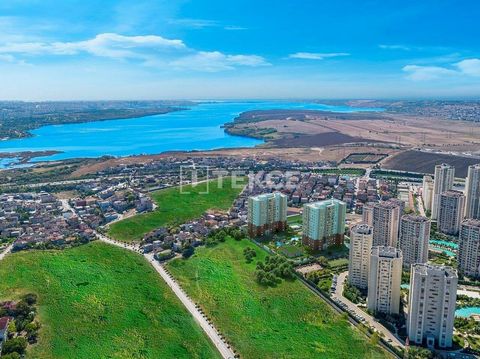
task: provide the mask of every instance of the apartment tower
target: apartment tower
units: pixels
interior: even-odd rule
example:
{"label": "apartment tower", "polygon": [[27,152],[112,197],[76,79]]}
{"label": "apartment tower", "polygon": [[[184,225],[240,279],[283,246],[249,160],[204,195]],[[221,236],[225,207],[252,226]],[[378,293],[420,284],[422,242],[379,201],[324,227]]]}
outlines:
{"label": "apartment tower", "polygon": [[471,278],[480,278],[480,220],[476,219],[468,219],[462,222],[460,232],[459,239],[458,262],[459,271],[463,274]]}
{"label": "apartment tower", "polygon": [[468,174],[466,179],[465,194],[465,218],[480,219],[480,164],[476,164],[468,167]]}
{"label": "apartment tower", "polygon": [[455,171],[454,167],[447,164],[435,165],[434,184],[432,200],[431,215],[432,220],[436,220],[439,214],[440,198],[442,193],[446,191],[451,190],[453,186]]}
{"label": "apartment tower", "polygon": [[454,321],[458,276],[454,269],[449,267],[426,264],[413,264],[410,278],[409,307],[407,322],[407,331],[410,342],[419,345],[425,344],[431,348],[437,346],[441,348],[447,348],[452,346],[453,329]]}
{"label": "apartment tower", "polygon": [[440,198],[438,215],[437,222],[437,227],[440,232],[450,235],[458,235],[461,223],[464,217],[465,202],[465,198],[462,191],[450,190],[441,194]]}
{"label": "apartment tower", "polygon": [[248,202],[248,232],[251,238],[279,231],[286,230],[287,222],[286,218],[287,214],[287,196],[277,192],[276,193],[272,193],[249,197]]}
{"label": "apartment tower", "polygon": [[362,223],[352,227],[350,231],[350,246],[349,255],[348,278],[350,284],[360,289],[367,289],[368,285],[369,270],[370,264],[370,258],[373,240],[373,228],[366,223]]}
{"label": "apartment tower", "polygon": [[405,215],[401,217],[400,225],[399,246],[403,254],[403,266],[409,269],[412,264],[419,263],[427,263],[428,259],[428,245],[430,237],[430,231],[431,223],[429,219],[425,217],[413,215]]}
{"label": "apartment tower", "polygon": [[370,265],[368,285],[368,297],[367,301],[368,309],[374,312],[380,312],[388,314],[398,314],[400,303],[400,290],[402,270],[402,251],[396,248],[387,246],[377,246],[372,248],[370,260]]}
{"label": "apartment tower", "polygon": [[333,245],[343,245],[345,227],[346,207],[345,203],[336,199],[331,199],[303,205],[303,234],[302,243],[315,250],[325,249]]}

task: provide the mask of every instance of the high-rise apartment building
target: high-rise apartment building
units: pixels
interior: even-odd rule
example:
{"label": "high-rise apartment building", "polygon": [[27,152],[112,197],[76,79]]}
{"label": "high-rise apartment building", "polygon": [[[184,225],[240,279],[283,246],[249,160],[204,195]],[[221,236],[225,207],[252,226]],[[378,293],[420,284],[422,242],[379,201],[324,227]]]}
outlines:
{"label": "high-rise apartment building", "polygon": [[248,232],[251,237],[255,237],[274,232],[285,230],[287,224],[286,220],[287,212],[287,196],[278,192],[272,193],[249,197],[248,204]]}
{"label": "high-rise apartment building", "polygon": [[456,236],[459,232],[461,223],[464,217],[465,201],[465,197],[461,191],[449,190],[440,194],[439,208],[438,212],[437,225],[438,230],[443,233]]}
{"label": "high-rise apartment building", "polygon": [[425,210],[430,210],[431,212],[434,186],[434,182],[431,176],[424,176],[423,179],[422,191],[422,195],[423,203]]}
{"label": "high-rise apartment building", "polygon": [[397,247],[399,224],[401,213],[401,208],[397,202],[391,201],[383,201],[385,202],[380,202],[373,205],[373,214],[372,218],[373,234],[373,246],[388,246]]}
{"label": "high-rise apartment building", "polygon": [[469,218],[480,219],[480,164],[476,164],[468,167],[468,172],[466,180],[465,193],[465,218]]}
{"label": "high-rise apartment building", "polygon": [[472,278],[480,278],[480,220],[476,219],[468,219],[462,222],[460,232],[459,239],[458,262],[458,267],[460,272],[465,275]]}
{"label": "high-rise apartment building", "polygon": [[436,220],[439,214],[440,198],[442,193],[446,191],[451,190],[453,186],[455,173],[455,168],[447,164],[435,165],[434,185],[432,201],[431,216],[432,220]]}
{"label": "high-rise apartment building", "polygon": [[458,278],[456,271],[449,267],[426,264],[416,264],[412,266],[410,278],[409,305],[407,324],[408,335],[410,342],[419,345],[425,344],[431,348],[435,346],[442,348],[452,347],[452,341],[456,299]]}
{"label": "high-rise apartment building", "polygon": [[401,217],[400,223],[399,246],[403,254],[403,266],[409,268],[412,264],[419,263],[427,263],[428,259],[428,247],[430,236],[430,231],[431,223],[429,219],[425,217],[413,215],[405,215]]}
{"label": "high-rise apartment building", "polygon": [[343,245],[345,227],[346,207],[345,203],[336,199],[331,199],[303,205],[303,234],[302,243],[315,250],[325,249],[333,245]]}
{"label": "high-rise apartment building", "polygon": [[373,208],[374,204],[372,203],[365,203],[362,209],[362,222],[371,226],[373,225]]}
{"label": "high-rise apartment building", "polygon": [[368,285],[368,296],[367,303],[368,309],[374,312],[380,312],[390,314],[398,314],[400,303],[400,290],[402,270],[402,251],[396,248],[385,246],[377,246],[372,248],[370,260],[370,265]]}
{"label": "high-rise apartment building", "polygon": [[350,244],[349,255],[348,278],[350,284],[360,289],[367,289],[368,285],[369,270],[370,264],[370,259],[373,240],[373,228],[367,224],[363,223],[352,227],[350,231]]}

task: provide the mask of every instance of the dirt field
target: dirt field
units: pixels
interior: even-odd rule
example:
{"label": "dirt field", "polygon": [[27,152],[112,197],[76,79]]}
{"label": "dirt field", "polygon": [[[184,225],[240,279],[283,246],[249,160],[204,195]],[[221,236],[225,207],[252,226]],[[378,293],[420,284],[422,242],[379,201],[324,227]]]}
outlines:
{"label": "dirt field", "polygon": [[455,176],[464,178],[467,174],[468,166],[475,164],[480,163],[480,159],[474,159],[466,157],[422,152],[418,151],[406,151],[384,160],[382,167],[388,169],[408,171],[434,174],[434,167],[436,164],[447,163],[455,167]]}
{"label": "dirt field", "polygon": [[234,126],[241,128],[252,128],[258,131],[268,129],[275,129],[277,132],[275,137],[289,138],[300,135],[310,136],[334,132],[364,141],[376,141],[394,143],[409,146],[418,146],[446,150],[463,150],[480,151],[480,127],[469,121],[440,120],[433,118],[412,117],[401,115],[372,113],[352,114],[337,114],[314,112],[306,115],[302,112],[296,115],[293,111],[268,113],[264,115],[255,115],[251,120],[261,122],[242,122]]}

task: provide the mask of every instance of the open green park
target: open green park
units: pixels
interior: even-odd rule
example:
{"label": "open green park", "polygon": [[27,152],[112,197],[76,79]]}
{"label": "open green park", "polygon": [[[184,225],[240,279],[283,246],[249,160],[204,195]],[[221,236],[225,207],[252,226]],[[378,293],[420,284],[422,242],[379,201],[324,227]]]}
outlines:
{"label": "open green park", "polygon": [[65,358],[87,359],[100,358],[219,358],[216,350],[198,325],[146,260],[140,255],[98,242],[62,251],[25,251],[9,255],[0,264],[0,301],[16,300],[26,293],[38,294],[38,312],[37,319],[41,325],[38,342],[27,349],[27,358],[40,358],[44,359]]}
{"label": "open green park", "polygon": [[[264,260],[267,254],[248,240],[237,241],[230,239],[214,246],[198,248],[194,256],[188,259],[176,259],[168,263],[168,269],[192,298],[197,302],[243,358],[383,358],[387,356],[380,348],[374,345],[361,333],[352,327],[343,316],[338,315],[326,303],[311,292],[298,280],[285,280],[273,287],[261,286],[255,279],[256,262]],[[252,248],[257,254],[251,263],[247,263],[243,252],[246,247]]]}
{"label": "open green park", "polygon": [[163,226],[181,224],[200,216],[209,209],[228,210],[243,188],[234,187],[231,178],[225,178],[220,189],[216,180],[200,183],[195,186],[189,185],[183,187],[182,191],[177,187],[155,191],[151,195],[158,208],[151,212],[137,215],[112,224],[109,229],[109,235],[113,238],[126,242],[139,241],[147,233],[155,229]]}

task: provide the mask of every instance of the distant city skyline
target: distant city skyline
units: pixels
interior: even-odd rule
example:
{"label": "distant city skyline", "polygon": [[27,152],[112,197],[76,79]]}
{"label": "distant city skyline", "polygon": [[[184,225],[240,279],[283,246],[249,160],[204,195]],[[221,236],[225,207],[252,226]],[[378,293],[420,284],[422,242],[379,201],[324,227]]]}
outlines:
{"label": "distant city skyline", "polygon": [[324,98],[480,98],[480,30],[473,15],[480,11],[480,4],[472,0],[462,2],[461,6],[453,0],[404,1],[401,5],[388,1],[295,2],[282,0],[270,4],[249,0],[234,2],[217,1],[117,1],[107,0],[100,3],[73,1],[4,0],[0,5],[0,100],[210,99],[295,99]]}

